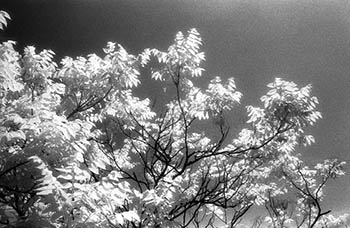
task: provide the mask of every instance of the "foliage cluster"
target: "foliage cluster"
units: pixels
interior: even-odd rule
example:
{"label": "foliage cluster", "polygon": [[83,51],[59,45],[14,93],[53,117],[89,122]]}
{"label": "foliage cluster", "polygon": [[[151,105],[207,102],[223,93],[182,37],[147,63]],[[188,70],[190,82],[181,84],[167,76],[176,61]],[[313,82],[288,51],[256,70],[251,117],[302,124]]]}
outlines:
{"label": "foliage cluster", "polygon": [[[311,95],[311,85],[299,88],[295,83],[277,79],[268,85],[269,91],[261,99],[261,107],[247,106],[248,116],[247,126],[233,139],[228,138],[230,128],[225,120],[235,106],[239,104],[242,95],[236,88],[234,79],[223,80],[219,77],[213,77],[206,89],[195,87],[192,77],[201,77],[203,70],[200,65],[205,59],[204,53],[200,50],[202,42],[199,33],[193,28],[187,34],[177,33],[173,44],[165,51],[146,49],[139,55],[131,55],[120,45],[109,42],[104,50],[103,58],[93,54],[86,57],[64,58],[58,66],[53,59],[55,54],[50,50],[36,51],[34,47],[26,47],[22,56],[14,48],[14,42],[8,41],[0,44],[0,227],[197,227],[236,227],[252,208],[259,207],[266,210],[251,226],[260,227],[333,227],[344,224],[345,218],[331,216],[321,203],[325,195],[323,190],[328,181],[344,174],[344,162],[327,160],[311,168],[305,165],[300,154],[295,151],[300,145],[308,146],[314,142],[314,137],[305,133],[305,129],[322,117],[317,108],[317,98]],[[135,95],[135,88],[140,85],[140,67],[151,68],[151,78],[167,85],[174,93],[166,105],[158,110],[152,107],[150,99],[141,99]],[[2,11],[0,15],[0,26],[5,25],[9,15]],[[217,132],[215,137],[209,137],[208,129]]]}

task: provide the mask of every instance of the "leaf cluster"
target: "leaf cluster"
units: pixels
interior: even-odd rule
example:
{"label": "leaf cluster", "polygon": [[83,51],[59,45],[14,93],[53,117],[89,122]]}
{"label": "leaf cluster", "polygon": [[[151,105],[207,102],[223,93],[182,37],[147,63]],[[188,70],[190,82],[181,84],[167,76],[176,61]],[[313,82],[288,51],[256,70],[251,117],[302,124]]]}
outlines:
{"label": "leaf cluster", "polygon": [[[139,55],[131,55],[120,45],[110,42],[105,46],[103,58],[92,53],[86,57],[64,58],[60,64],[55,64],[53,51],[45,50],[38,53],[34,47],[26,47],[22,56],[14,48],[14,42],[5,42],[0,45],[0,217],[1,227],[173,227],[234,227],[241,223],[245,215],[254,207],[267,209],[266,219],[258,224],[273,227],[286,227],[290,224],[309,228],[337,219],[329,216],[330,211],[324,211],[321,203],[324,198],[324,188],[329,179],[344,175],[343,167],[346,163],[327,160],[311,169],[304,164],[300,155],[295,150],[301,145],[307,146],[314,142],[314,137],[305,134],[305,129],[322,117],[317,108],[317,98],[311,95],[311,85],[300,88],[294,83],[277,78],[268,85],[269,91],[261,98],[261,107],[247,106],[248,116],[247,124],[234,139],[228,139],[230,128],[225,119],[239,103],[243,94],[237,90],[233,77],[225,81],[217,76],[210,80],[206,89],[194,85],[193,78],[201,76],[204,69],[200,67],[206,56],[201,50],[202,39],[194,28],[184,34],[179,32],[168,50],[146,49]],[[157,67],[149,70],[150,80],[165,81],[169,82],[175,94],[160,112],[151,106],[151,99],[141,99],[135,95],[135,90],[141,83],[139,77],[141,68],[149,69],[150,61],[158,61]],[[0,11],[0,25],[6,24],[7,13]],[[211,137],[214,130],[216,137]]]}

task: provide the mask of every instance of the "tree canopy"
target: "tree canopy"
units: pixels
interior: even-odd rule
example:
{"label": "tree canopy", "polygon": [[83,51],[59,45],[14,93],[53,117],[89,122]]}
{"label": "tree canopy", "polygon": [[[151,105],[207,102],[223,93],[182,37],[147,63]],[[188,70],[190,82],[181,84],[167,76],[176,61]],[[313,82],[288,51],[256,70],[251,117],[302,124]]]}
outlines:
{"label": "tree canopy", "polygon": [[[328,160],[309,168],[296,149],[314,143],[314,138],[305,132],[322,116],[317,108],[318,100],[311,94],[311,84],[303,87],[279,78],[267,85],[269,91],[261,97],[261,107],[247,106],[247,126],[231,138],[228,117],[239,103],[243,94],[237,90],[233,77],[223,81],[218,75],[209,81],[207,88],[196,87],[193,78],[202,76],[201,64],[205,59],[205,55],[201,50],[202,40],[196,29],[191,29],[186,33],[177,32],[173,43],[167,50],[147,49],[136,55],[131,54],[119,44],[108,42],[101,57],[95,54],[77,58],[65,57],[58,65],[54,60],[54,52],[50,50],[36,51],[35,47],[27,46],[22,54],[15,50],[13,41],[2,42],[0,48],[0,227],[193,227],[236,227],[240,224],[248,224],[254,227],[338,227],[345,224],[346,216],[334,217],[322,203],[325,196],[324,189],[329,180],[344,175],[344,161]],[[140,78],[141,70],[155,82],[162,83],[167,88],[164,105],[156,108],[152,99],[136,97],[135,90],[142,82]],[[9,14],[0,11],[0,28],[6,25]],[[262,215],[252,218],[247,216],[253,208],[258,208]]]}

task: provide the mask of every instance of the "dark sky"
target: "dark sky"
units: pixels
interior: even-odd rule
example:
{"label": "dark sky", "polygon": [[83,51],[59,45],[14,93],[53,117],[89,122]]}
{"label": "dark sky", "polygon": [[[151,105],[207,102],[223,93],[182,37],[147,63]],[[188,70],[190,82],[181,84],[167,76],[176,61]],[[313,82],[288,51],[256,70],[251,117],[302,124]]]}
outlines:
{"label": "dark sky", "polygon": [[[266,84],[278,77],[293,81],[300,85],[312,84],[314,93],[319,99],[323,118],[309,131],[316,137],[316,144],[302,151],[304,157],[310,165],[328,158],[338,158],[350,162],[350,74],[350,1],[273,0],[269,1],[263,0],[240,1],[224,0],[189,0],[185,1],[167,0],[131,0],[127,1],[111,0],[0,0],[0,9],[6,10],[13,19],[1,36],[18,41],[19,50],[25,45],[34,45],[39,49],[46,48],[55,51],[59,59],[66,55],[73,56],[100,53],[108,40],[122,44],[130,53],[137,54],[145,48],[152,47],[163,49],[170,45],[177,31],[186,31],[193,27],[197,28],[203,39],[207,60],[205,64],[206,72],[199,83],[207,83],[213,76],[234,77],[238,88],[244,95],[241,106],[234,114],[236,119],[242,119],[245,105],[252,104],[257,105],[259,97],[267,91]],[[350,212],[350,168],[348,176],[331,183],[327,193],[328,199],[324,202],[330,209]]]}

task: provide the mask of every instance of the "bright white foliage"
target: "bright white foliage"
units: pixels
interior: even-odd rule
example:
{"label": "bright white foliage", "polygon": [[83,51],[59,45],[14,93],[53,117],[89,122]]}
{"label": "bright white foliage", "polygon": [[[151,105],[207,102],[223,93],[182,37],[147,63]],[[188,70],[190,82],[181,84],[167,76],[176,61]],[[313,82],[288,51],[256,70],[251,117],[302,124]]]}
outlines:
{"label": "bright white foliage", "polygon": [[[240,101],[242,95],[237,89],[233,78],[223,80],[217,76],[211,79],[206,89],[195,87],[192,77],[200,77],[205,69],[200,67],[206,56],[201,50],[202,39],[196,29],[190,29],[187,34],[177,33],[173,44],[165,51],[147,49],[138,56],[131,55],[120,45],[108,41],[103,58],[94,54],[78,58],[64,57],[59,67],[54,61],[54,53],[48,49],[37,53],[34,47],[26,47],[22,56],[13,49],[14,42],[6,42],[0,45],[0,204],[0,222],[11,225],[32,224],[41,227],[178,227],[195,226],[203,223],[225,227],[235,226],[250,208],[265,206],[270,213],[264,222],[269,227],[291,226],[312,227],[311,222],[320,220],[324,223],[340,225],[343,220],[331,217],[321,209],[320,203],[324,197],[324,187],[328,179],[344,175],[343,167],[346,163],[327,160],[311,169],[304,165],[300,155],[295,150],[299,144],[307,146],[315,141],[313,137],[304,133],[306,127],[315,123],[322,116],[317,109],[317,99],[311,95],[311,86],[299,87],[295,84],[278,78],[267,86],[270,90],[261,99],[261,107],[247,106],[248,115],[247,128],[242,129],[236,138],[227,141],[229,127],[224,119]],[[169,83],[175,93],[163,108],[153,108],[151,99],[135,97],[135,88],[141,84],[139,67],[147,67],[153,65],[151,78]],[[0,10],[0,26],[5,25],[8,15]],[[294,194],[293,208],[288,205],[286,198]],[[216,131],[216,137],[210,137]]]}

